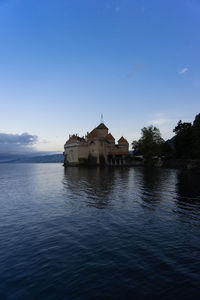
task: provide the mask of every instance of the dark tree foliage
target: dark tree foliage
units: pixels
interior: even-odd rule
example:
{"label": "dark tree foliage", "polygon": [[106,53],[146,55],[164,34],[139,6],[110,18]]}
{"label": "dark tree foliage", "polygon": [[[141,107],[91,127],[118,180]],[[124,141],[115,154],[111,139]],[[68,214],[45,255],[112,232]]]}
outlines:
{"label": "dark tree foliage", "polygon": [[200,114],[197,114],[193,123],[187,122],[183,122],[180,120],[176,126],[173,131],[175,135],[172,139],[165,142],[162,138],[159,129],[153,126],[145,127],[141,130],[142,134],[141,138],[137,141],[132,141],[132,146],[135,155],[142,155],[146,161],[150,161],[155,156],[163,156],[167,158],[172,158],[195,159],[200,159]]}
{"label": "dark tree foliage", "polygon": [[176,157],[179,158],[190,158],[192,154],[192,146],[191,148],[192,142],[192,124],[188,122],[183,123],[181,120],[180,120],[177,125],[173,131],[176,134],[175,143]]}
{"label": "dark tree foliage", "polygon": [[177,125],[173,131],[174,131],[176,135],[175,142],[176,157],[179,158],[187,158],[200,159],[200,114],[197,114],[193,123],[194,124],[188,123],[182,123],[182,121],[179,121]]}
{"label": "dark tree foliage", "polygon": [[134,140],[131,145],[132,145],[132,149],[134,149],[134,154],[136,155],[140,155],[143,154],[139,151],[141,151],[141,149],[139,141]]}
{"label": "dark tree foliage", "polygon": [[168,142],[163,142],[165,143],[162,143],[161,147],[161,151],[162,157],[167,158],[165,159],[174,158],[174,151],[173,149]]}
{"label": "dark tree foliage", "polygon": [[134,153],[138,155],[144,155],[142,156],[146,159],[144,160],[151,160],[153,156],[160,156],[162,153],[162,146],[164,142],[164,141],[161,136],[159,129],[151,125],[152,126],[142,128],[141,133],[142,131],[142,137],[137,141],[133,141],[132,144],[132,148],[134,149]]}
{"label": "dark tree foliage", "polygon": [[197,114],[193,123],[192,130],[192,137],[193,141],[192,148],[192,157],[195,158],[200,159],[200,114],[198,114],[198,116]]}

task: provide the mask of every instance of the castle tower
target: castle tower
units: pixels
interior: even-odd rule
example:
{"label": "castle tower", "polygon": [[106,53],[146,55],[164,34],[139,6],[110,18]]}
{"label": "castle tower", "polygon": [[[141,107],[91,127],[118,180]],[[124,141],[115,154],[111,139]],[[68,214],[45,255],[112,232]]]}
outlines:
{"label": "castle tower", "polygon": [[104,137],[105,138],[108,134],[108,129],[105,125],[104,123],[100,123],[95,129],[97,133],[98,136],[100,137]]}

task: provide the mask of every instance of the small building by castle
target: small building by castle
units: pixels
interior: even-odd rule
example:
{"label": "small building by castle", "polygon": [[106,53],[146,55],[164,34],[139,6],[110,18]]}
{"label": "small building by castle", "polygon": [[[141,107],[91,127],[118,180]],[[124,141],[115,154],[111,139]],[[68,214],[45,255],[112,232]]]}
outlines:
{"label": "small building by castle", "polygon": [[127,140],[123,136],[119,139],[117,145],[115,142],[115,138],[109,133],[107,128],[104,123],[100,123],[100,124],[84,137],[80,137],[76,134],[70,135],[64,146],[64,166],[73,165],[125,165],[129,156],[129,144]]}

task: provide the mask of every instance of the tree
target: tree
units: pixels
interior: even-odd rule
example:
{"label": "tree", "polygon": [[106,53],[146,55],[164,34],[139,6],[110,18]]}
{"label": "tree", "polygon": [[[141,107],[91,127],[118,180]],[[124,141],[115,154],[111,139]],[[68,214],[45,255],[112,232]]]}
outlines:
{"label": "tree", "polygon": [[200,159],[200,114],[198,114],[198,116],[197,114],[193,123],[192,130],[192,156],[193,158],[197,158]]}
{"label": "tree", "polygon": [[140,149],[141,150],[140,142],[135,140],[134,140],[131,145],[132,145],[132,149],[134,149],[134,154],[137,155],[141,155]]}
{"label": "tree", "polygon": [[191,158],[192,154],[192,142],[193,138],[192,131],[192,124],[188,122],[182,123],[182,121],[180,120],[177,125],[174,129],[173,132],[175,132],[176,136],[175,137],[175,145],[176,157],[179,158]]}
{"label": "tree", "polygon": [[139,154],[143,155],[144,159],[147,161],[153,160],[152,159],[152,157],[161,155],[161,148],[164,141],[161,136],[159,129],[151,125],[152,126],[142,128],[141,133],[142,133],[142,137],[137,141],[133,141],[132,143],[132,147],[135,151],[135,154]]}
{"label": "tree", "polygon": [[162,156],[166,158],[166,159],[173,158],[174,156],[174,150],[172,146],[170,145],[168,141],[167,141],[163,143],[162,142],[161,148],[161,152]]}

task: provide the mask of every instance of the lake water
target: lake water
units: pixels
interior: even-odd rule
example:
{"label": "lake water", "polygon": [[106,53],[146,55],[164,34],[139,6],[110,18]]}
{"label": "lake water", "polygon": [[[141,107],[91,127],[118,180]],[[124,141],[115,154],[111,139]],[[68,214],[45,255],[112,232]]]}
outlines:
{"label": "lake water", "polygon": [[157,299],[194,299],[200,297],[200,178],[199,174],[177,170],[167,169],[146,170],[142,168],[106,169],[97,168],[93,169],[70,167],[65,170],[61,164],[0,164],[0,299]]}

